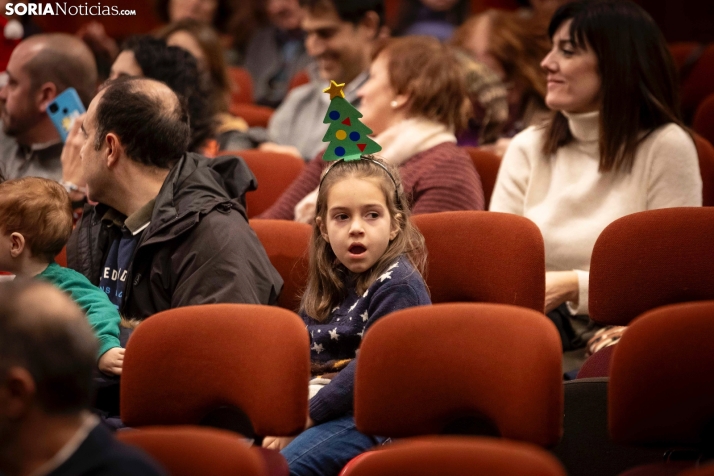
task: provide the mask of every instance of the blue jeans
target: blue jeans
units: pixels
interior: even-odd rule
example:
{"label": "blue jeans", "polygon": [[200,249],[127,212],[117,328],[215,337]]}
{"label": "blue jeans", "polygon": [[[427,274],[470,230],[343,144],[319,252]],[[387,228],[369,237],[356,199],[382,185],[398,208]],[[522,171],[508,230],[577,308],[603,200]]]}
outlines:
{"label": "blue jeans", "polygon": [[343,417],[320,424],[304,431],[299,435],[285,448],[281,452],[288,462],[291,476],[336,476],[352,458],[380,444],[385,439],[361,434],[356,428],[353,415],[349,414]]}

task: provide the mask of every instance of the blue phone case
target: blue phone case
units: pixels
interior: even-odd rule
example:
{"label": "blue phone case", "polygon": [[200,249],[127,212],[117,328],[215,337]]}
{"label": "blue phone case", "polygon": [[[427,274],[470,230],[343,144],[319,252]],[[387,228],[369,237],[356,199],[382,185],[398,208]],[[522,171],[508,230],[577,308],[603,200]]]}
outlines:
{"label": "blue phone case", "polygon": [[55,127],[59,133],[63,142],[65,142],[68,134],[75,119],[86,111],[75,89],[73,88],[68,88],[57,96],[54,101],[49,104],[46,110]]}

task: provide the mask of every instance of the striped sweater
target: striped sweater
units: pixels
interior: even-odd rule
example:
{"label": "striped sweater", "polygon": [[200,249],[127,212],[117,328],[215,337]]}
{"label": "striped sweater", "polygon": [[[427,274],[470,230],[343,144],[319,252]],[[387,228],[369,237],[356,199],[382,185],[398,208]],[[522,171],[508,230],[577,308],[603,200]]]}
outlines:
{"label": "striped sweater", "polygon": [[[484,197],[480,179],[466,151],[451,143],[445,142],[415,155],[403,163],[399,169],[405,191],[409,198],[409,203],[413,214],[418,214],[462,210],[484,210]],[[294,209],[297,203],[318,186],[322,170],[329,164],[322,160],[322,153],[309,162],[297,179],[290,185],[276,203],[257,218],[294,220]]]}

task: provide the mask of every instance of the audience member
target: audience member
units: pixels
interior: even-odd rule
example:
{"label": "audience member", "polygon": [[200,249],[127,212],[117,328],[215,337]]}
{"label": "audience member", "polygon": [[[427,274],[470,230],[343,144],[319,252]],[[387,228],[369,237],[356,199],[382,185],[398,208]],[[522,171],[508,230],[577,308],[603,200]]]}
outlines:
{"label": "audience member", "polygon": [[507,89],[496,73],[483,63],[474,59],[466,53],[457,49],[455,53],[464,73],[467,92],[472,107],[473,113],[468,122],[468,127],[458,135],[458,145],[463,146],[482,146],[494,143],[501,137],[508,121],[509,109],[507,98]]}
{"label": "audience member", "polygon": [[421,275],[426,259],[424,239],[410,221],[407,199],[396,168],[369,156],[363,156],[360,160],[335,162],[323,175],[317,201],[317,216],[313,228],[307,289],[302,298],[300,314],[310,334],[312,372],[315,379],[310,382],[311,396],[306,430],[295,438],[265,438],[262,445],[271,448],[280,448],[288,463],[291,475],[337,475],[352,458],[378,444],[383,438],[362,434],[356,429],[353,414],[354,374],[357,362],[357,351],[364,335],[374,323],[388,313],[410,307],[431,304],[427,288]]}
{"label": "audience member", "polygon": [[223,44],[226,49],[226,60],[228,64],[238,66],[242,65],[245,60],[246,50],[251,39],[257,30],[269,24],[265,7],[265,0],[242,0],[239,2],[234,3],[235,10],[228,30],[231,35],[231,45]]}
{"label": "audience member", "polygon": [[124,351],[120,346],[119,335],[120,315],[105,293],[88,281],[86,277],[71,269],[61,267],[53,260],[66,244],[72,231],[72,211],[69,198],[62,186],[51,180],[35,177],[27,177],[0,183],[0,270],[10,272],[20,278],[36,278],[49,282],[70,295],[86,314],[99,340],[98,367],[103,372],[117,375],[121,373]]}
{"label": "audience member", "polygon": [[[216,132],[216,118],[211,97],[209,81],[200,72],[195,58],[183,48],[167,46],[163,40],[147,36],[136,36],[127,40],[111,68],[110,79],[129,77],[148,77],[165,83],[180,97],[186,101],[190,119],[190,137],[188,151],[203,153],[211,144]],[[86,184],[81,169],[80,150],[84,141],[80,131],[82,115],[70,130],[61,154],[62,172],[62,181],[72,187],[67,189],[72,202],[81,208],[86,198]]]}
{"label": "audience member", "polygon": [[216,115],[216,121],[217,126],[216,139],[218,150],[231,150],[248,149],[253,147],[253,143],[248,136],[248,124],[241,118],[229,114],[229,106],[232,84],[227,72],[222,48],[218,36],[213,28],[208,25],[192,19],[185,19],[167,26],[158,32],[158,36],[164,39],[169,46],[174,46],[185,49],[196,59],[200,71],[209,78],[211,85],[211,95]]}
{"label": "audience member", "polygon": [[288,91],[290,82],[295,74],[306,68],[310,62],[310,58],[305,49],[304,42],[304,34],[300,27],[303,17],[303,13],[298,0],[268,0],[266,6],[267,16],[270,23],[255,32],[247,45],[245,60],[243,65],[250,73],[253,79],[255,103],[275,108],[280,105]]}
{"label": "audience member", "polygon": [[12,53],[6,72],[6,82],[0,91],[0,113],[2,120],[2,131],[0,135],[0,168],[7,179],[29,176],[36,176],[59,180],[63,177],[60,157],[63,146],[59,135],[46,111],[47,106],[63,91],[71,86],[75,88],[86,107],[96,90],[97,71],[92,53],[80,39],[66,34],[43,34],[33,36],[21,42]]}
{"label": "audience member", "polygon": [[311,158],[324,148],[322,138],[328,127],[322,122],[329,103],[329,97],[322,92],[331,80],[345,84],[344,93],[347,100],[354,105],[360,104],[356,91],[366,82],[373,44],[382,30],[383,0],[299,0],[305,11],[302,26],[306,36],[305,43],[308,54],[316,61],[320,79],[294,89],[288,94],[283,103],[274,113],[268,126],[268,143],[261,144],[261,149],[292,154],[307,159]]}
{"label": "audience member", "polygon": [[155,0],[155,8],[160,20],[167,24],[179,21],[185,19],[193,19],[212,26],[219,32],[223,34],[229,34],[232,26],[232,22],[236,7],[234,3],[230,0]]}
{"label": "audience member", "polygon": [[518,9],[519,15],[545,25],[547,25],[556,10],[561,6],[570,2],[567,0],[526,0],[521,2],[530,6]]}
{"label": "audience member", "polygon": [[109,78],[111,66],[119,52],[119,47],[115,39],[108,35],[103,24],[95,20],[82,25],[75,35],[83,40],[93,53],[97,67],[97,81],[99,86]]}
{"label": "audience member", "polygon": [[[379,154],[386,162],[399,167],[411,208],[415,214],[455,210],[483,210],[484,204],[483,193],[479,177],[467,153],[456,145],[455,132],[464,129],[471,106],[466,93],[463,69],[450,48],[429,37],[405,37],[386,41],[376,49],[368,80],[357,93],[361,101],[362,122],[374,132],[374,140],[384,148]],[[298,177],[272,207],[262,214],[261,218],[292,219],[310,223],[314,219],[317,190],[322,169],[327,165],[319,155],[309,163]],[[321,123],[328,109],[327,105],[322,112]]]}
{"label": "audience member", "polygon": [[[549,48],[545,29],[530,21],[519,17],[516,13],[496,10],[490,10],[480,15],[473,17],[457,30],[452,40],[453,44],[469,52],[478,60],[484,63],[494,71],[508,87],[509,120],[504,130],[504,135],[509,137],[529,126],[545,122],[549,116],[544,101],[546,90],[545,78],[539,65]],[[503,141],[497,151],[502,154],[509,142]]]}
{"label": "audience member", "polygon": [[188,151],[201,152],[209,140],[213,139],[216,133],[216,113],[208,78],[201,74],[196,58],[184,49],[168,46],[164,40],[146,36],[136,36],[127,40],[111,68],[110,79],[121,77],[145,77],[166,83],[179,97],[185,98],[190,116],[190,139]]}
{"label": "audience member", "polygon": [[402,0],[399,21],[394,34],[399,36],[412,35],[423,35],[435,37],[441,41],[446,41],[451,37],[455,29],[465,21],[469,15],[471,4],[471,0]]}
{"label": "audience member", "polygon": [[0,473],[7,476],[40,475],[57,476],[64,475],[81,476],[98,475],[135,476],[164,474],[163,470],[141,451],[118,442],[88,409],[92,399],[92,378],[98,345],[82,312],[66,295],[48,284],[33,282],[0,283]]}
{"label": "audience member", "polygon": [[702,205],[702,184],[695,145],[680,121],[676,74],[666,42],[650,17],[633,2],[583,0],[565,5],[555,13],[549,27],[553,47],[542,62],[548,81],[546,104],[557,113],[545,127],[530,127],[515,137],[506,152],[492,197],[490,210],[524,215],[538,225],[544,237],[546,258],[546,311],[559,327],[565,350],[584,345],[571,323],[587,323],[589,268],[593,246],[601,230],[619,217],[643,210],[671,207]]}
{"label": "audience member", "polygon": [[125,317],[142,319],[166,309],[195,304],[226,302],[274,304],[282,287],[282,280],[269,261],[261,244],[247,223],[244,194],[256,188],[255,179],[241,158],[223,157],[210,160],[186,151],[189,132],[188,112],[183,102],[164,84],[148,79],[129,78],[111,82],[91,103],[82,126],[85,142],[81,151],[81,164],[91,198],[99,203],[95,206],[87,205],[67,247],[68,264],[106,291]]}

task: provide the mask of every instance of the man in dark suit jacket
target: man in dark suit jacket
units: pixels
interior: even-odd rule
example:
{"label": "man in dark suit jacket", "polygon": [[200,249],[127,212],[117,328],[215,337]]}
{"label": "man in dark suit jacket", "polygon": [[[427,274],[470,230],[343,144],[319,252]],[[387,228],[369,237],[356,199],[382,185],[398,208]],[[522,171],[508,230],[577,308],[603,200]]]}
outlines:
{"label": "man in dark suit jacket", "polygon": [[96,365],[97,341],[84,315],[69,297],[50,285],[37,282],[0,283],[0,474],[5,476],[28,475],[129,475],[150,476],[166,474],[162,469],[141,451],[118,442],[88,409],[92,398],[92,374]]}

